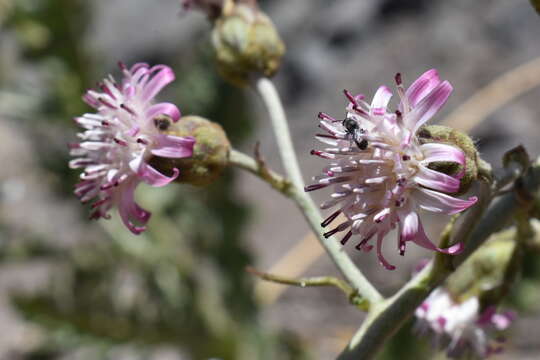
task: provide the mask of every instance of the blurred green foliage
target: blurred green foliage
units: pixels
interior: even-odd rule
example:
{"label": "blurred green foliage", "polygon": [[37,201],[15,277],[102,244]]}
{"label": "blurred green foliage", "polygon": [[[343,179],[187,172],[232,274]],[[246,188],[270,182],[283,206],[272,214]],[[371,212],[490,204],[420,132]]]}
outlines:
{"label": "blurred green foliage", "polygon": [[[234,194],[235,175],[228,173],[215,184],[203,189],[174,185],[160,189],[140,188],[136,196],[144,207],[152,210],[153,214],[148,231],[137,238],[130,234],[116,218],[90,225],[98,236],[94,241],[77,243],[72,247],[54,243],[55,234],[17,234],[17,241],[2,243],[1,256],[2,262],[19,263],[42,261],[51,264],[50,282],[33,293],[17,293],[14,298],[16,306],[26,319],[44,328],[42,341],[21,355],[21,359],[56,359],[84,348],[92,349],[83,359],[113,359],[112,351],[119,346],[130,346],[143,359],[149,358],[156,347],[166,345],[193,359],[303,359],[308,357],[299,339],[291,334],[266,330],[259,321],[259,310],[253,298],[252,283],[243,269],[252,261],[242,233],[251,209]],[[87,54],[84,33],[92,21],[89,2],[81,0],[1,0],[0,8],[7,9],[0,23],[5,34],[16,39],[19,62],[36,73],[46,89],[20,117],[29,136],[37,139],[39,171],[45,180],[55,187],[58,201],[69,200],[75,209],[82,208],[70,193],[78,175],[67,168],[66,139],[73,139],[76,129],[69,119],[89,110],[80,98],[85,86],[91,86],[106,62],[112,61]],[[253,115],[249,113],[243,92],[233,89],[220,80],[213,69],[207,42],[194,45],[192,56],[180,58],[180,54],[145,54],[141,48],[141,61],[164,62],[175,68],[178,80],[167,90],[185,114],[197,114],[219,122],[226,130],[231,141],[240,144],[255,126]],[[0,86],[15,92],[26,94],[13,70],[1,69]],[[9,224],[1,223],[2,234],[14,236]]]}

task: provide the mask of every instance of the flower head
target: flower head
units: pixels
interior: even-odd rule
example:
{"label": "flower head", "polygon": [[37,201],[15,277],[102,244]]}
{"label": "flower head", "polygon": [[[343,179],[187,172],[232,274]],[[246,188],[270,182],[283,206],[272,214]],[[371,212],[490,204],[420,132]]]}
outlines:
{"label": "flower head", "polygon": [[398,250],[403,256],[407,242],[411,241],[425,248],[451,254],[459,253],[463,244],[457,244],[447,249],[438,248],[427,237],[418,214],[418,209],[439,213],[452,214],[465,210],[477,201],[476,196],[464,200],[447,195],[458,191],[462,174],[448,175],[430,168],[428,164],[438,162],[455,162],[465,167],[465,156],[462,150],[451,145],[438,143],[421,144],[416,136],[418,131],[445,103],[452,91],[452,87],[448,81],[441,81],[436,70],[429,70],[414,82],[406,91],[403,87],[400,74],[396,75],[397,90],[400,101],[397,111],[389,112],[388,105],[393,92],[386,86],[380,86],[369,105],[361,94],[354,96],[345,90],[345,94],[349,102],[345,119],[335,119],[323,113],[319,113],[320,127],[328,133],[316,135],[317,139],[331,146],[321,151],[313,149],[312,154],[330,160],[330,164],[323,169],[323,175],[314,177],[316,183],[305,188],[306,192],[334,185],[334,190],[331,199],[321,205],[321,209],[339,208],[320,225],[327,227],[342,213],[346,220],[323,235],[328,237],[338,232],[347,231],[340,243],[345,244],[354,234],[360,238],[357,249],[367,251],[374,247],[368,243],[376,236],[377,255],[380,261],[387,269],[395,269],[382,255],[382,243],[386,234],[398,225]]}
{"label": "flower head", "polygon": [[416,326],[420,332],[432,332],[436,344],[447,344],[448,357],[458,357],[467,352],[472,352],[482,358],[502,351],[503,337],[493,337],[494,333],[507,329],[515,318],[515,314],[511,312],[497,312],[496,306],[489,306],[481,312],[479,298],[471,297],[461,303],[453,299],[449,293],[443,288],[436,288],[415,312],[417,322]]}
{"label": "flower head", "polygon": [[133,233],[138,234],[145,230],[145,226],[151,214],[137,205],[134,200],[134,190],[141,181],[156,187],[164,186],[177,178],[180,172],[176,167],[170,176],[163,175],[147,163],[154,156],[169,158],[183,158],[192,156],[194,138],[172,136],[161,133],[172,122],[177,122],[180,118],[180,110],[171,103],[154,103],[154,98],[158,92],[175,78],[173,71],[165,65],[150,66],[141,62],[128,69],[121,63],[119,64],[124,77],[121,83],[117,83],[111,75],[98,85],[101,90],[88,90],[82,99],[97,111],[94,113],[87,113],[73,120],[84,129],[78,136],[82,142],[70,144],[71,154],[75,158],[69,162],[70,168],[84,168],[80,181],[75,188],[75,193],[83,203],[93,200],[91,219],[109,218],[108,212],[113,206],[117,206],[122,221]]}

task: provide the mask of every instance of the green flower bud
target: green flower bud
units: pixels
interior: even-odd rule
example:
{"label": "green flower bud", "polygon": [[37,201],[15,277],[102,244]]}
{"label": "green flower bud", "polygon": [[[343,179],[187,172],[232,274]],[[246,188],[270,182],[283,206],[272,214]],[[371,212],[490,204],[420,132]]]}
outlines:
{"label": "green flower bud", "polygon": [[429,168],[450,175],[455,175],[463,171],[464,174],[460,181],[460,187],[456,195],[465,194],[468,190],[472,182],[478,178],[479,168],[479,159],[478,152],[472,139],[467,135],[457,130],[441,125],[429,125],[421,128],[418,133],[418,138],[422,144],[429,143],[441,143],[455,146],[461,149],[465,155],[466,164],[464,169],[462,165],[452,162],[437,162],[429,164]]}
{"label": "green flower bud", "polygon": [[230,143],[222,127],[218,124],[197,116],[184,116],[177,123],[171,124],[162,128],[163,133],[171,135],[184,137],[189,136],[194,137],[196,141],[192,157],[178,159],[155,157],[151,159],[150,164],[159,171],[165,174],[172,174],[174,168],[180,169],[180,175],[176,181],[180,183],[186,183],[198,186],[202,186],[209,185],[219,177],[226,166],[227,166],[230,149]]}
{"label": "green flower bud", "polygon": [[269,17],[259,10],[254,2],[241,3],[230,0],[225,2],[221,16],[215,20],[212,36],[212,43],[214,47],[218,70],[225,79],[238,86],[244,86],[248,84],[248,80],[254,75],[270,77],[276,73],[281,63],[281,59],[285,52],[285,46]]}

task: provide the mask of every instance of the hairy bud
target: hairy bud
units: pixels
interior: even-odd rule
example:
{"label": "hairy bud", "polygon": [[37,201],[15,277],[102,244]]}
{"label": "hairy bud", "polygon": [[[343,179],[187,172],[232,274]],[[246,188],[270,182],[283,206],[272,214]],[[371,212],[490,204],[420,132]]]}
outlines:
{"label": "hairy bud", "polygon": [[215,20],[212,35],[212,41],[215,51],[215,55],[219,72],[228,81],[238,86],[246,86],[250,77],[256,75],[269,77],[274,75],[278,70],[285,51],[285,46],[269,17],[262,12],[254,1],[234,1],[230,0],[224,2],[221,16]]}
{"label": "hairy bud", "polygon": [[428,166],[434,170],[450,175],[455,175],[463,172],[463,176],[460,181],[460,186],[457,195],[466,193],[473,181],[478,178],[479,169],[478,160],[479,162],[478,152],[472,139],[467,135],[452,128],[440,125],[429,125],[421,128],[418,133],[418,138],[422,144],[429,143],[441,143],[455,146],[461,149],[465,155],[466,164],[464,169],[462,165],[452,162],[440,162],[432,163]]}
{"label": "hairy bud", "polygon": [[166,174],[172,173],[174,168],[179,168],[181,175],[176,182],[202,186],[209,185],[217,179],[227,165],[230,148],[230,143],[222,127],[218,124],[197,116],[185,116],[178,122],[162,128],[162,132],[168,135],[187,137],[192,137],[196,139],[192,157],[188,158],[174,159],[169,158],[155,157],[151,159],[152,166]]}

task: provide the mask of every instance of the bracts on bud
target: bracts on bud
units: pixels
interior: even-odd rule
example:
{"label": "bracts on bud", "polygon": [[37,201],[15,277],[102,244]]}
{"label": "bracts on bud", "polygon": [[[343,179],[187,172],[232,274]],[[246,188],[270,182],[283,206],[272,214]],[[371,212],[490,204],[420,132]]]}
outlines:
{"label": "bracts on bud", "polygon": [[259,9],[255,1],[232,1],[225,1],[221,16],[215,20],[212,36],[212,42],[215,52],[215,56],[219,72],[228,81],[238,86],[244,86],[248,84],[250,79],[255,76],[261,76],[272,77],[278,70],[285,51],[285,46],[270,18]]}
{"label": "bracts on bud", "polygon": [[176,159],[161,157],[154,157],[150,160],[150,164],[160,171],[166,174],[171,174],[175,168],[180,169],[182,176],[177,179],[177,182],[190,184],[198,186],[204,186],[212,183],[219,177],[228,163],[228,158],[230,150],[230,143],[224,131],[220,125],[198,116],[184,116],[180,122],[161,127],[163,133],[169,135],[183,137],[191,137],[195,139],[195,145],[193,149],[193,155],[189,158],[180,158]]}
{"label": "bracts on bud", "polygon": [[446,126],[438,125],[430,125],[420,128],[418,134],[418,138],[421,144],[435,143],[446,144],[454,146],[460,149],[465,156],[465,163],[464,165],[453,162],[437,161],[429,164],[429,168],[446,174],[452,176],[461,175],[459,190],[453,194],[458,195],[466,193],[469,189],[471,184],[478,178],[478,167],[479,155],[473,140],[466,134]]}

